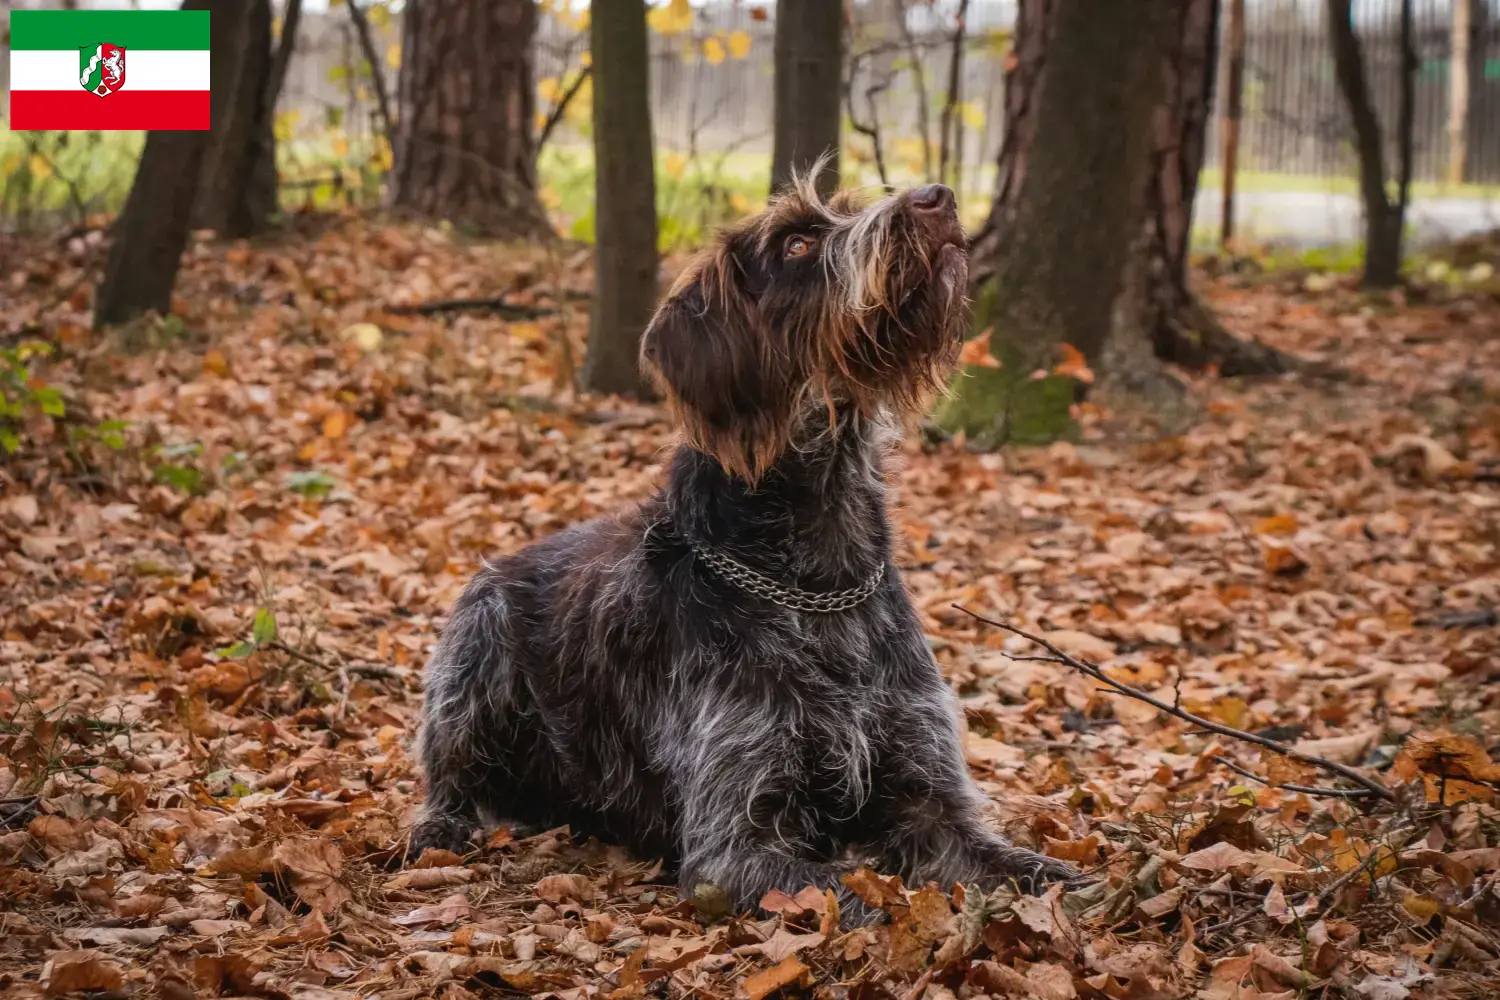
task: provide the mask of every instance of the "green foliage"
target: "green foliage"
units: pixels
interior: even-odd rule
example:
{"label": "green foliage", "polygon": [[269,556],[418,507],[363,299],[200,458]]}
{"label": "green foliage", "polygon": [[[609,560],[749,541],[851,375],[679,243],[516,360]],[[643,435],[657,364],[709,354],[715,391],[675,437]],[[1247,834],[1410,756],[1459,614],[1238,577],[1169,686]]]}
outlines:
{"label": "green foliage", "polygon": [[143,132],[56,131],[52,132],[13,132],[0,127],[0,216],[14,221],[22,228],[61,216],[77,223],[94,213],[118,211],[129,189],[144,140]]}
{"label": "green foliage", "polygon": [[28,420],[38,414],[53,417],[62,417],[65,413],[65,403],[59,391],[40,381],[33,371],[32,359],[49,355],[53,351],[50,345],[35,341],[26,341],[16,346],[0,348],[0,449],[7,454],[15,453],[21,443],[21,435]]}
{"label": "green foliage", "polygon": [[274,612],[268,606],[256,609],[251,628],[251,638],[247,641],[239,641],[216,651],[218,656],[229,659],[244,659],[258,651],[273,644],[278,638],[278,627]]}
{"label": "green foliage", "polygon": [[337,481],[324,472],[316,470],[292,472],[287,478],[287,488],[293,492],[310,499],[324,499],[337,485]]}
{"label": "green foliage", "polygon": [[[659,246],[664,252],[700,246],[716,228],[751,213],[763,205],[769,180],[769,158],[737,155],[690,158],[669,150],[660,155],[656,175]],[[559,221],[561,229],[571,238],[591,243],[595,237],[593,155],[589,149],[548,147],[541,155],[539,166],[543,203]]]}
{"label": "green foliage", "polygon": [[1078,429],[1071,410],[1077,391],[1077,381],[1069,376],[1050,375],[1040,378],[1020,378],[1005,369],[970,366],[958,376],[949,394],[939,401],[933,417],[939,426],[952,433],[962,432],[971,442],[982,447],[996,447],[1002,444],[1037,445],[1076,438]]}
{"label": "green foliage", "polygon": [[204,474],[191,460],[202,454],[203,446],[198,441],[179,444],[161,446],[153,450],[153,457],[165,459],[152,465],[152,474],[154,481],[165,484],[185,493],[195,494],[201,491],[204,485]]}

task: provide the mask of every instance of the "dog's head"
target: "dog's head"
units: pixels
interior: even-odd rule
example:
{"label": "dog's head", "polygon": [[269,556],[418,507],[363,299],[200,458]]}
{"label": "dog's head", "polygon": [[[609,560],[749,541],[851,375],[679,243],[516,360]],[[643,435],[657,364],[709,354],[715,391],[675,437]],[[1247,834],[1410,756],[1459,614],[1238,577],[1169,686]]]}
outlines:
{"label": "dog's head", "polygon": [[826,407],[831,421],[841,404],[870,415],[882,407],[908,411],[924,404],[950,372],[966,322],[967,254],[952,191],[940,184],[891,195],[864,207],[844,193],[824,202],[806,181],[773,199],[767,209],[720,234],[675,283],[642,338],[642,365],[665,391],[694,445],[717,458],[727,471],[755,480],[780,456],[809,407]]}

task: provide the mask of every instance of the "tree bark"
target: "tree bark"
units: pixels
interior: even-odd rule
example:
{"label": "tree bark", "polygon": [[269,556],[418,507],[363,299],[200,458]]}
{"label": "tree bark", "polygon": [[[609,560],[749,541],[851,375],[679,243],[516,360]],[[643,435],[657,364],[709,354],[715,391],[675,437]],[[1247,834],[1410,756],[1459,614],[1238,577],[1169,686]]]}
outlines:
{"label": "tree bark", "polygon": [[1337,80],[1350,117],[1359,164],[1359,181],[1365,216],[1365,260],[1362,285],[1372,288],[1389,288],[1399,283],[1405,218],[1412,167],[1416,59],[1414,50],[1411,0],[1401,0],[1401,32],[1402,60],[1400,106],[1398,112],[1398,191],[1395,201],[1388,196],[1382,132],[1369,90],[1362,48],[1352,23],[1351,0],[1328,0],[1327,12]]}
{"label": "tree bark", "polygon": [[649,54],[644,0],[599,0],[593,6],[590,26],[592,59],[596,213],[595,288],[587,353],[581,373],[582,387],[590,391],[650,396],[650,387],[641,375],[638,363],[639,340],[654,311],[658,290],[658,270],[653,143],[649,96]]}
{"label": "tree bark", "polygon": [[1451,12],[1451,41],[1449,115],[1448,127],[1449,139],[1448,184],[1457,185],[1463,183],[1468,157],[1468,124],[1470,100],[1470,84],[1471,34],[1476,0],[1453,0]]}
{"label": "tree bark", "polygon": [[203,157],[192,225],[232,238],[250,236],[265,229],[275,208],[275,149],[273,131],[274,104],[266,105],[273,66],[270,0],[223,0],[212,5],[211,42],[211,130]]}
{"label": "tree bark", "polygon": [[843,7],[840,0],[781,0],[776,5],[774,47],[774,128],[771,188],[773,192],[786,185],[794,174],[805,174],[820,157],[830,157],[816,181],[817,190],[827,195],[837,188],[839,175],[843,42]]}
{"label": "tree bark", "polygon": [[1006,80],[1007,128],[999,165],[999,191],[988,222],[970,250],[982,282],[975,291],[977,329],[991,329],[989,347],[999,366],[973,368],[938,409],[939,423],[978,439],[1040,442],[1068,433],[1077,384],[1070,376],[1046,375],[1061,359],[1064,344],[1098,364],[1140,225],[1150,152],[1152,113],[1158,103],[1166,5],[1123,5],[1111,0],[1030,0],[1020,6],[1013,61]]}
{"label": "tree bark", "polygon": [[1184,0],[1163,63],[1165,91],[1156,119],[1145,219],[1146,266],[1139,271],[1136,295],[1149,305],[1139,315],[1139,326],[1158,359],[1195,369],[1216,366],[1224,376],[1274,374],[1297,369],[1297,360],[1267,345],[1231,334],[1191,291],[1188,285],[1193,208],[1207,144],[1207,123],[1213,104],[1216,73],[1219,8],[1218,0]]}
{"label": "tree bark", "polygon": [[1233,239],[1235,216],[1235,192],[1237,173],[1240,128],[1242,113],[1245,47],[1245,0],[1229,0],[1230,6],[1225,67],[1225,99],[1220,121],[1222,141],[1221,166],[1222,177],[1221,192],[1221,247],[1228,249]]}
{"label": "tree bark", "polygon": [[269,8],[267,0],[186,0],[183,10],[211,10],[212,74],[215,80],[210,131],[150,131],[126,203],[113,227],[113,240],[95,303],[95,326],[123,323],[151,311],[164,315],[170,312],[172,291],[190,230],[208,207],[237,209],[222,216],[229,231],[247,218],[238,211],[252,205],[242,189],[238,198],[208,196],[203,181],[212,176],[216,192],[233,193],[228,181],[211,171],[223,168],[247,186],[253,176],[256,124],[253,118],[265,91],[246,92],[248,87],[264,88],[269,67]]}
{"label": "tree bark", "polygon": [[412,0],[405,8],[394,157],[393,207],[422,217],[447,220],[477,235],[542,238],[552,233],[537,193],[533,133],[535,108],[532,43],[538,18],[534,0]]}
{"label": "tree bark", "polygon": [[152,310],[164,316],[170,312],[172,291],[191,227],[193,207],[209,134],[201,131],[157,131],[149,132],[130,193],[115,226],[104,275],[96,295],[94,326],[99,327],[126,322]]}
{"label": "tree bark", "polygon": [[985,442],[1051,440],[1075,429],[1069,410],[1081,390],[1073,377],[1032,377],[1055,368],[1064,343],[1082,354],[1096,379],[1094,391],[1156,415],[1158,424],[1179,424],[1189,413],[1180,385],[1160,364],[1164,360],[1198,367],[1217,363],[1226,375],[1288,370],[1294,361],[1276,350],[1232,336],[1191,293],[1187,282],[1192,213],[1217,68],[1218,0],[1174,0],[1151,6],[1154,18],[1108,0],[1022,0],[1006,84],[1006,130],[999,158],[996,202],[970,249],[976,331],[990,330],[990,352],[1000,365],[969,368],[937,412],[939,424]]}

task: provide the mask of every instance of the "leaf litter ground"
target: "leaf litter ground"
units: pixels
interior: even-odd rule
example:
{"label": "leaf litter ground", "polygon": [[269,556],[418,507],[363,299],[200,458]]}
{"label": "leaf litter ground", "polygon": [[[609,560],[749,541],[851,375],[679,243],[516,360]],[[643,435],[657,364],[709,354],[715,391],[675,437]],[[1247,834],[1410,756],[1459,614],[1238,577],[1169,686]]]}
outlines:
{"label": "leaf litter ground", "polygon": [[[1205,290],[1231,326],[1345,367],[1343,381],[1196,382],[1203,418],[1182,436],[1131,444],[1087,432],[1081,444],[988,456],[909,442],[899,472],[898,559],[962,705],[971,767],[1012,838],[1095,871],[1093,888],[1033,898],[855,874],[850,888],[891,917],[882,927],[843,933],[831,897],[790,886],[747,914],[729,914],[710,886],[684,900],[654,862],[556,831],[519,840],[501,829],[473,856],[430,854],[408,869],[397,858],[421,790],[410,753],[424,664],[448,604],[481,560],[646,494],[673,439],[660,410],[568,392],[586,321],[587,252],[468,245],[445,233],[345,218],[252,247],[198,241],[190,248],[173,317],[97,337],[87,332],[87,289],[100,264],[98,239],[0,243],[1,338],[58,344],[40,375],[64,391],[68,414],[27,423],[22,450],[0,469],[0,986],[7,995],[347,997],[592,996],[1041,998],[1492,997],[1500,990],[1499,688],[1500,308],[1491,298],[1373,304],[1340,287],[1317,293],[1222,281]],[[955,603],[1014,623],[1191,712],[1361,768],[1396,794],[1395,803],[1287,791],[1285,785],[1337,787],[1328,775],[1179,723],[1054,664],[1008,658],[1038,651],[953,609]],[[413,314],[395,306],[504,293],[504,306]]]}

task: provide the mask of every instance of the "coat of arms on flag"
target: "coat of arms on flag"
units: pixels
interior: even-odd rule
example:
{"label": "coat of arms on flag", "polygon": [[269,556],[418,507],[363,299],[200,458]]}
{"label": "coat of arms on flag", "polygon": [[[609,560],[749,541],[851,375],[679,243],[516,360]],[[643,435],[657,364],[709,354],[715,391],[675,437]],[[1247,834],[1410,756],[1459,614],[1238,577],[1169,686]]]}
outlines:
{"label": "coat of arms on flag", "polygon": [[106,42],[97,45],[80,47],[80,84],[85,90],[102,98],[119,90],[125,82],[126,62],[126,49]]}

